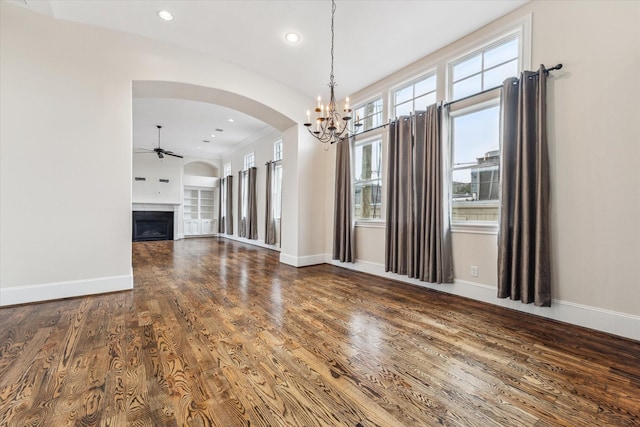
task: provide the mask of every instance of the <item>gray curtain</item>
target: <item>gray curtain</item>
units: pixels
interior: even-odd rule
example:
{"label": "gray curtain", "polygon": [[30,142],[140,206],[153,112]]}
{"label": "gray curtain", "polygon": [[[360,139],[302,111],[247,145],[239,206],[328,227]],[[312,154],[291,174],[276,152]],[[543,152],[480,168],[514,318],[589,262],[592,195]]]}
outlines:
{"label": "gray curtain", "polygon": [[342,262],[355,262],[354,229],[352,218],[352,207],[351,196],[352,192],[351,165],[350,153],[351,141],[342,141],[337,144],[334,213],[333,259]]}
{"label": "gray curtain", "polygon": [[247,223],[246,219],[243,215],[244,206],[246,202],[246,196],[245,192],[246,190],[245,179],[247,179],[247,170],[243,171],[239,171],[238,174],[239,179],[238,180],[238,237],[247,237]]}
{"label": "gray curtain", "polygon": [[453,270],[448,213],[444,180],[442,143],[442,110],[435,104],[423,111],[416,112],[416,116],[402,117],[391,123],[389,129],[389,139],[387,179],[387,200],[385,270],[434,283],[451,283],[453,279]]}
{"label": "gray curtain", "polygon": [[269,161],[266,165],[266,182],[265,225],[265,244],[276,244],[276,224],[274,216],[273,196],[275,171],[276,162]]}
{"label": "gray curtain", "polygon": [[225,223],[224,225],[225,216],[226,212],[223,212],[223,194],[225,190],[225,178],[221,178],[220,181],[219,202],[218,205],[218,219],[219,217],[218,226],[218,233],[224,233],[225,229]]}
{"label": "gray curtain", "polygon": [[413,192],[414,204],[413,247],[413,257],[410,261],[408,275],[423,281],[435,283],[453,283],[453,267],[450,240],[450,233],[448,209],[448,204],[444,203],[445,197],[443,178],[443,169],[441,124],[442,110],[435,104],[428,107],[425,112],[416,112],[415,118],[414,167],[414,181]]}
{"label": "gray curtain", "polygon": [[413,143],[412,122],[412,117],[402,117],[389,124],[388,144],[387,193],[387,200],[385,248],[385,271],[408,275],[410,261],[413,256],[413,247],[411,243],[411,237],[413,233],[413,211],[411,189],[412,189],[413,163],[412,147]]}
{"label": "gray curtain", "polygon": [[501,206],[498,245],[498,297],[520,300],[524,303],[533,303],[538,306],[551,306],[549,223],[549,176],[546,125],[546,75],[542,65],[538,72],[523,71],[520,79],[512,78],[505,80],[502,92],[502,165]]}
{"label": "gray curtain", "polygon": [[230,175],[225,178],[226,203],[225,224],[225,230],[224,230],[226,234],[233,234],[233,205],[232,201],[233,197],[233,176]]}
{"label": "gray curtain", "polygon": [[257,167],[252,167],[248,170],[248,174],[244,179],[248,179],[247,192],[248,190],[247,199],[247,208],[246,234],[247,239],[258,240],[257,215],[257,202],[256,191],[257,171]]}

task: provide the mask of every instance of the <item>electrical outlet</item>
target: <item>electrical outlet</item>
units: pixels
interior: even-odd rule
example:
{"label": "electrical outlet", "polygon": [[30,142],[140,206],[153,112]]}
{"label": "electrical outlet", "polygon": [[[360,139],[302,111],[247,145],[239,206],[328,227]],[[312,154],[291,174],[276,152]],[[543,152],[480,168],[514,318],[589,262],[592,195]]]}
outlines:
{"label": "electrical outlet", "polygon": [[470,275],[473,277],[478,277],[479,273],[478,272],[478,266],[472,265],[470,267]]}

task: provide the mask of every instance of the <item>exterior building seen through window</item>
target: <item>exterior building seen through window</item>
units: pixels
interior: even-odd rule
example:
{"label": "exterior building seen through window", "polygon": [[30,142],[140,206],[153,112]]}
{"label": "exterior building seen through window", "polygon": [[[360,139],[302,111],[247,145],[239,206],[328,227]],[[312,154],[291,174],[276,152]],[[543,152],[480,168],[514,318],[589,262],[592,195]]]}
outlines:
{"label": "exterior building seen through window", "polygon": [[356,219],[381,219],[382,179],[382,138],[377,138],[355,143],[354,150],[354,215]]}

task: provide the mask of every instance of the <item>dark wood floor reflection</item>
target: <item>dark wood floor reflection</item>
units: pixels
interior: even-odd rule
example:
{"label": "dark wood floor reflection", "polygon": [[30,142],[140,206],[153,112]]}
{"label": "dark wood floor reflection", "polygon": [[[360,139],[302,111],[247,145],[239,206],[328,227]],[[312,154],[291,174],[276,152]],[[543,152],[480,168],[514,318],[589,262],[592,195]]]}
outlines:
{"label": "dark wood floor reflection", "polygon": [[625,426],[640,425],[640,347],[639,343],[428,290],[325,265],[297,269],[278,263],[278,253],[230,241],[213,239],[133,243],[134,291],[0,309],[0,426],[260,426],[520,426]]}

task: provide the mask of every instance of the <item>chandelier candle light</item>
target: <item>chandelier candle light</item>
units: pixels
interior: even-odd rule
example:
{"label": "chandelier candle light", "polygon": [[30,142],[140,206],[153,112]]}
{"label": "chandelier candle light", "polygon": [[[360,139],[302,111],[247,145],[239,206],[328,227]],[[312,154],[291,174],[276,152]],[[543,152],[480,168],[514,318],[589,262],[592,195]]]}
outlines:
{"label": "chandelier candle light", "polygon": [[[316,127],[314,131],[311,121],[311,112],[307,109],[307,121],[304,125],[312,135],[322,143],[333,143],[342,141],[351,137],[349,130],[349,124],[352,118],[351,115],[352,111],[349,106],[349,99],[347,96],[342,116],[337,109],[334,92],[335,85],[333,72],[334,68],[334,17],[336,8],[335,1],[332,0],[331,37],[331,65],[330,80],[328,85],[330,89],[330,97],[328,105],[326,107],[322,104],[320,95],[317,99],[317,105],[315,109],[316,117]],[[362,126],[358,116],[352,126],[356,128]]]}

